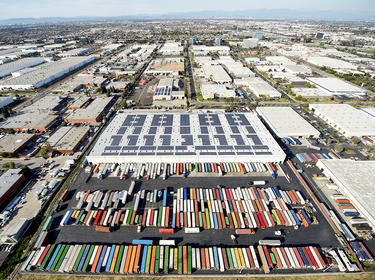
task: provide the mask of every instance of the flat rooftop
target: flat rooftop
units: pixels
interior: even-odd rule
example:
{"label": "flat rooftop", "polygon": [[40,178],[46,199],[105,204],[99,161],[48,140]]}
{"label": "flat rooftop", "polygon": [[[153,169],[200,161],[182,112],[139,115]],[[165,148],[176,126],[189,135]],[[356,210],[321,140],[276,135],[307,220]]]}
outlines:
{"label": "flat rooftop", "polygon": [[97,97],[85,108],[78,109],[71,112],[69,115],[64,118],[67,120],[93,120],[97,118],[103,111],[110,102],[112,101],[113,97]]}
{"label": "flat rooftop", "polygon": [[2,64],[0,66],[0,78],[4,77],[11,74],[13,72],[18,71],[23,69],[41,64],[45,62],[46,62],[46,60],[42,58],[38,57],[32,58],[25,58],[13,61],[8,63]]}
{"label": "flat rooftop", "polygon": [[20,178],[22,175],[21,173],[20,175],[21,169],[8,169],[7,171],[3,173],[0,177],[0,199]]}
{"label": "flat rooftop", "polygon": [[312,137],[319,137],[320,133],[309,123],[290,107],[265,107],[257,107],[256,111],[259,113],[269,126],[275,133],[279,137],[287,137],[292,136],[297,137],[301,136],[306,137],[314,136]]}
{"label": "flat rooftop", "polygon": [[0,153],[7,152],[12,152],[12,153],[16,151],[26,143],[32,138],[35,136],[31,134],[7,134],[0,137]]}
{"label": "flat rooftop", "polygon": [[21,111],[21,112],[14,114],[10,117],[0,123],[0,129],[14,129],[21,130],[37,128],[47,128],[53,121],[57,119],[58,116],[47,112],[39,112],[37,111],[33,112]]}
{"label": "flat rooftop", "polygon": [[59,140],[54,146],[53,148],[58,151],[74,151],[78,145],[83,139],[87,134],[89,132],[90,128],[86,126],[83,126],[79,127],[70,127],[70,128]]}
{"label": "flat rooftop", "polygon": [[241,162],[282,162],[285,158],[285,154],[257,116],[253,113],[168,113],[159,114],[155,113],[118,113],[104,131],[87,157],[88,161],[93,163],[108,162]]}
{"label": "flat rooftop", "polygon": [[324,170],[325,174],[331,178],[338,186],[341,192],[347,196],[358,210],[369,220],[373,228],[375,228],[375,211],[374,213],[375,205],[375,161],[355,161],[347,159],[336,159],[334,160],[319,160],[317,165]]}
{"label": "flat rooftop", "polygon": [[364,90],[358,87],[352,85],[340,79],[336,78],[306,78],[308,81],[325,90],[329,92],[333,95],[361,95],[366,94]]}
{"label": "flat rooftop", "polygon": [[317,115],[348,137],[357,136],[371,136],[375,135],[375,119],[361,111],[347,104],[310,104],[309,108],[314,110],[316,115]]}

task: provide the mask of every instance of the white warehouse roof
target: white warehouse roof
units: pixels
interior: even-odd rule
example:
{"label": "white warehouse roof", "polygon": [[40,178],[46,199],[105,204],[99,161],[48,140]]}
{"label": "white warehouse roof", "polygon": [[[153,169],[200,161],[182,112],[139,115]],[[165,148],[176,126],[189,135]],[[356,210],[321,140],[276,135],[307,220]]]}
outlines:
{"label": "white warehouse roof", "polygon": [[88,161],[94,163],[157,162],[177,163],[182,162],[281,162],[285,160],[285,154],[257,116],[253,113],[162,113],[140,113],[118,113],[102,134],[87,157]]}
{"label": "white warehouse roof", "polygon": [[360,136],[375,136],[375,119],[361,111],[356,109],[348,104],[310,104],[308,107],[316,112],[314,113],[320,117],[347,137]]}
{"label": "white warehouse roof", "polygon": [[375,193],[375,161],[355,161],[347,159],[336,159],[334,160],[319,160],[317,164],[319,168],[323,169],[325,174],[334,181],[335,184],[339,187],[340,191],[348,197],[353,204],[369,221],[372,227],[375,229],[375,199],[374,201]]}
{"label": "white warehouse roof", "polygon": [[15,72],[26,68],[35,66],[43,63],[47,61],[46,60],[42,58],[38,57],[36,58],[25,58],[21,59],[11,62],[0,65],[0,78],[10,75],[13,72]]}
{"label": "white warehouse roof", "polygon": [[17,89],[25,89],[38,88],[55,80],[68,73],[73,71],[78,68],[91,62],[96,59],[93,57],[71,57],[48,63],[35,68],[35,70],[27,73],[23,75],[5,80],[0,83],[0,89],[8,88]]}
{"label": "white warehouse roof", "polygon": [[357,69],[357,68],[354,64],[338,59],[327,57],[318,56],[316,57],[310,57],[305,60],[310,63],[316,65],[320,67],[324,67],[322,66],[328,67],[334,69]]}
{"label": "white warehouse roof", "polygon": [[318,138],[320,134],[318,130],[317,130],[290,107],[257,107],[256,111],[259,113],[269,126],[275,133],[279,137],[308,137],[312,136],[313,137]]}
{"label": "white warehouse roof", "polygon": [[347,95],[356,97],[357,96],[364,95],[366,94],[364,90],[358,87],[352,85],[337,78],[307,78],[305,79],[316,85],[316,86],[333,95]]}

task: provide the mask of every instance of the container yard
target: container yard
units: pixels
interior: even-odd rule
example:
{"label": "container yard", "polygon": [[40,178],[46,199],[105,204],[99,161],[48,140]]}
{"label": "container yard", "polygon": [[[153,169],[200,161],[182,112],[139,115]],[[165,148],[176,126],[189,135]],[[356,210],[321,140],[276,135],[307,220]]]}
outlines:
{"label": "container yard", "polygon": [[[142,274],[156,275],[161,274],[173,274],[186,275],[198,273],[217,272],[221,273],[241,270],[251,273],[272,273],[281,270],[294,270],[302,272],[319,271],[325,269],[327,265],[319,249],[314,246],[284,247],[275,247],[264,245],[251,245],[246,247],[230,246],[197,247],[188,245],[176,246],[174,240],[161,240],[155,244],[152,240],[145,240],[133,240],[131,244],[108,245],[82,244],[48,244],[35,250],[26,261],[24,265],[24,271],[34,271],[62,273],[77,273]],[[350,261],[339,251],[340,256],[336,254],[335,258],[341,261],[342,269],[355,270],[350,265]]]}

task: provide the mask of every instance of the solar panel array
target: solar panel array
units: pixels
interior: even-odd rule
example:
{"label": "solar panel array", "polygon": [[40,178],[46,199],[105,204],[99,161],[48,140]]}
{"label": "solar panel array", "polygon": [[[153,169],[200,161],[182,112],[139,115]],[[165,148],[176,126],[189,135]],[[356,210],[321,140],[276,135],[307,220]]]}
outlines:
{"label": "solar panel array", "polygon": [[128,114],[123,113],[116,116],[103,133],[94,147],[89,156],[109,156],[130,157],[135,159],[140,156],[145,157],[186,156],[186,161],[194,161],[194,156],[231,156],[235,159],[239,156],[260,156],[275,155],[285,158],[284,153],[254,113],[152,113],[144,114],[140,113]]}

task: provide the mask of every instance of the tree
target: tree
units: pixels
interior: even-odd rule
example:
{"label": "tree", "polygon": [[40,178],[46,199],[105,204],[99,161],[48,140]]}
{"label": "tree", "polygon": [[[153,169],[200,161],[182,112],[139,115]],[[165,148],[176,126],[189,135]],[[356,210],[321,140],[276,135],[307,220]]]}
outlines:
{"label": "tree", "polygon": [[359,144],[361,141],[358,137],[354,137],[352,140],[352,143],[355,144]]}
{"label": "tree", "polygon": [[344,150],[344,148],[342,144],[338,143],[334,146],[334,150],[339,153],[343,152]]}
{"label": "tree", "polygon": [[40,149],[40,154],[44,159],[45,157],[45,159],[49,157],[48,154],[48,150],[49,149],[44,148]]}
{"label": "tree", "polygon": [[28,166],[22,166],[21,169],[21,173],[25,176],[29,175],[31,170],[30,169]]}
{"label": "tree", "polygon": [[8,166],[10,169],[14,169],[15,167],[15,163],[14,162],[10,162],[9,161]]}

